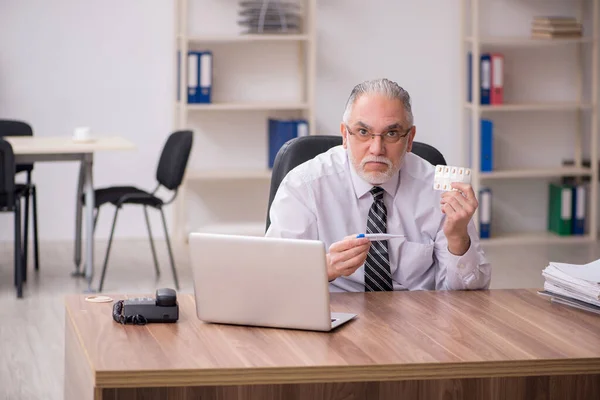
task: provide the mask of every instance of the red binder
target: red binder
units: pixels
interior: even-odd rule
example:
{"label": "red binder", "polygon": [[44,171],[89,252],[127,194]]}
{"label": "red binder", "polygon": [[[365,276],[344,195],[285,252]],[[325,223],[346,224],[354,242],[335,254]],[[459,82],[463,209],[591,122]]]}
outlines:
{"label": "red binder", "polygon": [[491,53],[491,77],[492,75],[491,83],[490,104],[494,105],[503,104],[504,100],[503,92],[504,64],[504,56],[499,53]]}

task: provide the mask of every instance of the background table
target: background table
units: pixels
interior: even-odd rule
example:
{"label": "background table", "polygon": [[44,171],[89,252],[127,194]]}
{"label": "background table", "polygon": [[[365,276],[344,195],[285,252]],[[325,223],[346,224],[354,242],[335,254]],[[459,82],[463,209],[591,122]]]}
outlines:
{"label": "background table", "polygon": [[485,399],[563,399],[600,398],[600,319],[598,315],[551,303],[533,290],[491,290],[483,291],[360,293],[332,293],[331,298],[333,311],[358,313],[358,318],[329,333],[210,324],[197,320],[193,295],[180,295],[180,320],[177,324],[121,325],[111,320],[112,303],[89,303],[81,296],[69,296],[66,301],[65,399],[167,399],[217,398],[222,399],[340,399],[344,398],[373,399],[441,399],[462,398]]}
{"label": "background table", "polygon": [[94,268],[93,258],[94,250],[93,236],[94,214],[93,161],[94,152],[101,151],[132,150],[136,148],[133,143],[121,137],[113,137],[98,135],[96,139],[88,142],[75,142],[69,137],[11,136],[3,137],[12,145],[16,163],[52,162],[59,161],[81,161],[77,190],[75,262],[75,270],[73,275],[78,276],[83,275],[80,271],[82,237],[81,233],[82,217],[82,193],[85,193],[86,219],[85,277],[88,283],[88,292],[94,291],[91,287]]}

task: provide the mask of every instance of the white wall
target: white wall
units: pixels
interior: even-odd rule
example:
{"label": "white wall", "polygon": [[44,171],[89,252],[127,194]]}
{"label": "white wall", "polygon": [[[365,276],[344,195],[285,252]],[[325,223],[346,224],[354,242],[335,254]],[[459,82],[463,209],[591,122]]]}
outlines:
{"label": "white wall", "polygon": [[[107,153],[96,155],[95,186],[132,182],[144,187],[152,187],[157,158],[164,139],[172,127],[173,59],[173,2],[164,0],[95,1],[65,0],[7,0],[0,3],[0,117],[24,118],[32,123],[38,136],[69,134],[74,126],[88,124],[98,131],[121,134],[137,144],[139,151],[125,154]],[[442,150],[449,163],[460,163],[461,84],[460,4],[458,0],[387,1],[383,0],[319,0],[318,5],[318,53],[316,99],[317,132],[337,134],[344,103],[353,86],[366,79],[385,77],[395,80],[407,89],[412,96],[418,140],[432,144]],[[507,115],[498,120],[498,165],[554,163],[559,155],[569,156],[569,115],[542,115],[538,118]],[[569,49],[540,50],[541,58],[526,50],[515,50],[507,61],[507,97],[519,99],[529,95],[553,97],[572,94],[572,79],[563,77],[569,73]],[[41,239],[70,239],[73,234],[73,211],[77,168],[75,164],[38,164],[34,177],[38,185]],[[259,138],[242,136],[244,152],[232,146],[225,135],[241,128],[244,117],[233,122],[231,126],[211,136],[198,136],[191,166],[230,165],[223,155],[236,155],[240,165],[261,166],[266,154]],[[530,16],[540,9],[561,11],[561,2],[509,1],[487,0],[492,6],[483,9],[483,20],[489,21],[492,33],[527,34]],[[522,196],[531,186],[525,181],[505,187],[506,198],[499,197],[499,219],[511,215],[507,229],[544,228],[545,215],[536,204]],[[189,0],[193,2],[207,1],[214,17],[208,18],[202,7],[191,6],[194,33],[222,33],[237,29],[232,21],[238,2],[231,0]],[[136,209],[122,214],[117,231],[119,237],[146,235],[141,211]],[[296,89],[283,75],[280,82],[261,91],[263,98],[293,97]],[[255,74],[260,64],[222,63],[242,85],[244,74]],[[294,64],[282,48],[274,46],[265,50],[276,56],[283,70]],[[0,239],[10,239],[12,219],[0,215]],[[217,130],[213,116],[191,117],[191,123]],[[98,237],[107,236],[110,219],[105,211],[97,233]],[[539,80],[541,72],[549,74],[552,86],[540,89]],[[545,202],[545,186],[539,182],[533,197]],[[521,145],[523,140],[542,151],[535,155]],[[247,90],[232,86],[241,99],[249,94]],[[221,50],[228,57],[238,57],[228,47]],[[551,138],[558,140],[557,144],[540,146]]]}
{"label": "white wall", "polygon": [[[460,115],[458,106],[460,33],[458,22],[460,14],[459,2],[440,0],[400,1],[357,1],[330,0],[319,2],[317,105],[317,118],[319,131],[339,133],[339,126],[345,102],[353,86],[364,80],[385,77],[396,81],[412,95],[413,110],[417,132],[416,140],[427,142],[443,150],[449,162],[457,162],[458,148],[455,143]],[[432,10],[439,14],[432,16]]]}
{"label": "white wall", "polygon": [[[170,57],[173,51],[173,9],[169,1],[155,0],[108,1],[54,0],[0,1],[0,117],[23,119],[32,124],[36,136],[70,135],[74,126],[89,125],[94,131],[124,136],[137,144],[137,151],[124,153],[110,152],[96,154],[94,174],[95,186],[132,183],[150,189],[155,185],[155,168],[163,142],[172,127],[173,64]],[[39,226],[41,239],[71,239],[74,234],[74,211],[78,165],[74,163],[42,163],[35,165],[34,178],[38,188]],[[116,233],[120,236],[142,236],[146,233],[142,209],[126,209],[120,215]],[[97,232],[99,237],[108,235],[114,209],[105,208]],[[3,213],[0,217],[0,238],[10,240],[12,236],[12,217]],[[160,219],[153,218],[154,232],[160,232]]]}

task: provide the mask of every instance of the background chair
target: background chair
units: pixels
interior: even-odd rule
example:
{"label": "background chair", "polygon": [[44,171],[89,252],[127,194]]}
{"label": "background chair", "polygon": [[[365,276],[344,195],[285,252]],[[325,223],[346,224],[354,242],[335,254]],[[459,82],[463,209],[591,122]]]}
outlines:
{"label": "background chair", "polygon": [[[278,152],[274,161],[270,186],[270,191],[268,203],[266,229],[267,231],[271,223],[269,214],[272,202],[279,186],[285,175],[295,167],[334,147],[342,144],[342,137],[330,135],[315,135],[300,137],[290,140],[283,145]],[[446,162],[442,154],[432,146],[421,142],[413,141],[412,153],[417,155],[428,161],[433,165],[446,165]]]}
{"label": "background chair", "polygon": [[[154,245],[148,214],[147,207],[151,207],[160,211],[170,259],[171,267],[176,288],[180,290],[166,222],[163,210],[163,206],[170,204],[176,198],[178,188],[182,182],[193,142],[193,132],[189,130],[173,132],[168,138],[163,148],[156,171],[157,187],[150,193],[132,186],[114,186],[95,190],[95,206],[96,210],[94,224],[95,229],[101,205],[111,203],[116,207],[98,291],[102,291],[105,276],[118,213],[122,206],[126,204],[143,206],[144,210],[151,248],[157,276],[160,275],[159,267]],[[155,194],[161,186],[174,192],[172,198],[165,202]]]}
{"label": "background chair", "polygon": [[[24,194],[25,200],[24,223],[24,274],[23,278],[26,282],[27,275],[28,257],[28,241],[29,219],[29,204],[30,196],[32,199],[32,208],[34,243],[34,267],[36,271],[39,270],[38,241],[37,208],[37,201],[36,186],[32,182],[32,173],[34,166],[33,164],[16,164],[16,173],[27,173],[26,193]],[[30,125],[22,121],[12,120],[0,119],[0,138],[6,136],[33,136],[33,130]]]}
{"label": "background chair", "polygon": [[21,206],[20,204],[22,197],[26,196],[27,188],[23,185],[19,185],[15,184],[15,160],[12,146],[6,141],[0,138],[0,212],[12,212],[14,215],[14,266],[15,284],[17,291],[17,297],[22,299],[23,295],[22,291],[24,268],[23,260],[21,229]]}

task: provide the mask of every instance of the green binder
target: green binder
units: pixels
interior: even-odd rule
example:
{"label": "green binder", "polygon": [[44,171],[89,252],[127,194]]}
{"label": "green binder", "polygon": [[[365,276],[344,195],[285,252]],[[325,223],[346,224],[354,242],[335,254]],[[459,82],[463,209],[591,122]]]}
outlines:
{"label": "green binder", "polygon": [[571,185],[551,182],[549,185],[548,230],[559,235],[564,236],[571,235],[572,231],[572,201],[573,191]]}

